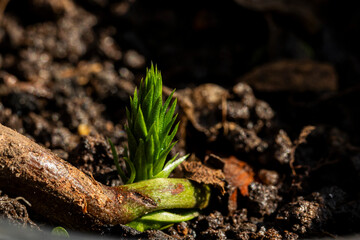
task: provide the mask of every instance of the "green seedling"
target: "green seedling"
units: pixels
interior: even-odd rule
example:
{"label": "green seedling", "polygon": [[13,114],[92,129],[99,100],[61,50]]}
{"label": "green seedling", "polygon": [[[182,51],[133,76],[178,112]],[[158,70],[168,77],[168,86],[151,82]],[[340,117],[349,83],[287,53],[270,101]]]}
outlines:
{"label": "green seedling", "polygon": [[160,72],[153,66],[147,71],[146,79],[141,81],[139,92],[135,88],[134,96],[130,98],[130,111],[127,107],[126,112],[128,124],[125,128],[128,138],[128,152],[126,148],[124,157],[127,167],[127,175],[124,173],[119,165],[118,156],[113,145],[111,145],[115,163],[120,176],[126,184],[154,178],[167,178],[176,167],[188,157],[188,155],[178,158],[178,154],[167,162],[167,157],[176,143],[173,140],[178,129],[179,123],[175,124],[177,114],[174,116],[177,99],[174,100],[170,106],[171,101],[174,91],[170,95],[163,105],[162,94],[162,78]]}
{"label": "green seedling", "polygon": [[[119,174],[124,183],[131,185],[137,182],[146,185],[148,181],[156,185],[156,181],[161,181],[162,178],[167,178],[174,169],[189,156],[188,155],[178,158],[178,153],[171,159],[167,160],[169,153],[176,143],[173,140],[178,130],[179,122],[175,124],[177,116],[175,113],[177,98],[171,102],[175,89],[170,95],[164,103],[162,99],[162,78],[160,73],[157,68],[152,65],[147,71],[146,77],[141,81],[139,90],[135,89],[133,97],[130,97],[130,109],[126,108],[126,112],[128,124],[125,128],[128,139],[128,148],[125,149],[124,158],[126,165],[126,171],[123,171],[119,164],[119,158],[114,146],[109,140],[115,164]],[[182,202],[176,207],[184,210],[169,210],[165,211],[160,209],[152,213],[147,214],[127,224],[138,230],[143,231],[149,229],[162,229],[168,227],[174,223],[192,219],[198,215],[197,211],[188,209],[187,202],[195,195],[199,196],[195,187],[191,190],[183,194]],[[210,193],[209,188],[201,186],[201,189],[207,189],[200,194],[202,203],[200,208],[205,207],[208,202]],[[167,202],[166,195],[160,201]],[[170,180],[169,183],[178,181],[176,179]]]}

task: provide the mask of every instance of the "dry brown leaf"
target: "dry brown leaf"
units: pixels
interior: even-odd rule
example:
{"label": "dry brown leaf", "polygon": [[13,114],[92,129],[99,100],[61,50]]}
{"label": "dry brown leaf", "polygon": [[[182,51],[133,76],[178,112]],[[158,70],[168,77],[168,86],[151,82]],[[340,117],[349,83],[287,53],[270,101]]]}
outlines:
{"label": "dry brown leaf", "polygon": [[245,162],[240,160],[233,156],[228,157],[230,158],[223,158],[224,164],[224,169],[223,169],[225,176],[226,181],[233,187],[235,187],[239,189],[240,193],[244,196],[248,196],[248,185],[254,181],[254,173],[251,167]]}
{"label": "dry brown leaf", "polygon": [[223,195],[225,193],[224,186],[225,185],[224,181],[225,177],[222,171],[220,170],[216,170],[206,166],[199,161],[186,161],[181,164],[181,166],[183,169],[185,179],[186,178],[192,180],[199,183],[211,185],[219,189]]}

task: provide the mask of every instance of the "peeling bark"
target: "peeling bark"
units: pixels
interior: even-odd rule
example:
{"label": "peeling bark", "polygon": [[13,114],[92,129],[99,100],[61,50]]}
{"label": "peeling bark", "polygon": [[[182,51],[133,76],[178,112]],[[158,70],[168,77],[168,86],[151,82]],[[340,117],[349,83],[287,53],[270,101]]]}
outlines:
{"label": "peeling bark", "polygon": [[142,215],[155,210],[177,208],[201,208],[207,205],[209,198],[209,191],[207,187],[199,187],[186,179],[154,179],[117,187],[110,187],[103,185],[49,151],[22,135],[0,124],[0,188],[11,194],[24,197],[31,203],[33,210],[50,220],[65,227],[81,230],[101,230],[102,226],[108,225],[123,224],[131,221]]}

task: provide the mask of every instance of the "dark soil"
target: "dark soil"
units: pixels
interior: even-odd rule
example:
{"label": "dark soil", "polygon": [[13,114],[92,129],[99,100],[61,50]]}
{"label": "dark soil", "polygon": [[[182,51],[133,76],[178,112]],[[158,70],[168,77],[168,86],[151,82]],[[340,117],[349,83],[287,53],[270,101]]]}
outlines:
{"label": "dark soil", "polygon": [[[129,97],[153,61],[163,73],[165,96],[176,87],[180,125],[175,152],[192,154],[191,158],[174,172],[174,176],[186,178],[213,185],[211,204],[194,220],[177,224],[163,231],[138,232],[126,226],[109,227],[101,234],[119,236],[158,239],[285,239],[333,237],[360,233],[360,130],[359,119],[360,83],[360,60],[358,3],[345,3],[326,0],[315,1],[170,1],[50,0],[29,0],[21,1],[0,1],[0,123],[21,133],[47,148],[102,183],[113,186],[122,184],[118,177],[106,139],[110,138],[121,154],[127,139],[124,131],[125,111]],[[56,226],[56,222],[41,216],[32,210],[27,200],[15,194],[0,191],[0,217],[22,226]]]}

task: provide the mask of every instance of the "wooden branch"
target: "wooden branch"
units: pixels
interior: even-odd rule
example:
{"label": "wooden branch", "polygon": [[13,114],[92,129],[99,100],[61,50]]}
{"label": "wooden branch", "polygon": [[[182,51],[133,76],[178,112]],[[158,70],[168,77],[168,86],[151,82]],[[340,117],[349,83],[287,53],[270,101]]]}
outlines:
{"label": "wooden branch", "polygon": [[162,209],[181,208],[201,208],[207,205],[209,198],[209,191],[207,187],[199,187],[184,179],[153,179],[133,184],[116,187],[108,187],[91,178],[64,160],[22,135],[0,124],[0,188],[9,194],[24,197],[30,202],[34,211],[55,223],[70,229],[100,231],[102,226],[108,225],[125,224],[149,212]]}

